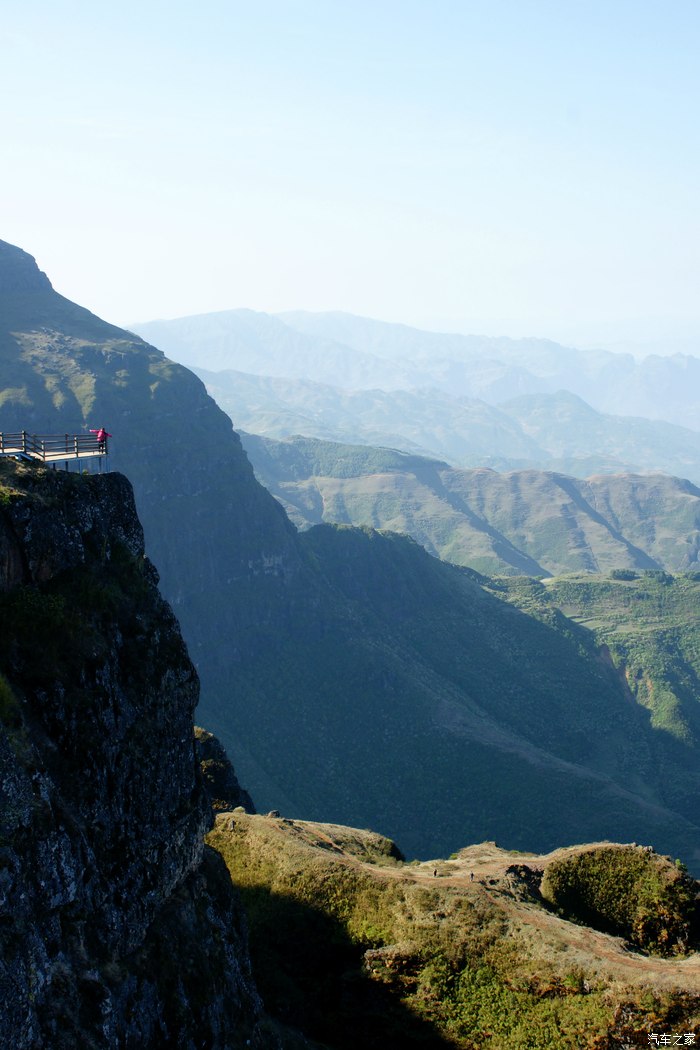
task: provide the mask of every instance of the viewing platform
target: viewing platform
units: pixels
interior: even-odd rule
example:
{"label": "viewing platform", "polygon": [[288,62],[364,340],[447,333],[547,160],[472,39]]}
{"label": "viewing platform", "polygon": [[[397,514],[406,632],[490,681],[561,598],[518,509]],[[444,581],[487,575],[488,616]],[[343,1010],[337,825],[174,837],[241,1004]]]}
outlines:
{"label": "viewing platform", "polygon": [[108,438],[100,442],[95,434],[75,434],[53,435],[32,434],[23,431],[15,433],[0,432],[0,456],[9,456],[47,463],[106,456],[108,452]]}

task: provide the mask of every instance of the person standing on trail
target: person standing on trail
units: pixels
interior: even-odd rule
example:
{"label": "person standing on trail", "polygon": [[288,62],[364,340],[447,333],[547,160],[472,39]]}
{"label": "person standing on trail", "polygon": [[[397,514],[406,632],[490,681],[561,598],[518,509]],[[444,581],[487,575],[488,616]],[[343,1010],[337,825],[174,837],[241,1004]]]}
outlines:
{"label": "person standing on trail", "polygon": [[95,433],[98,444],[98,448],[101,453],[104,453],[106,449],[106,439],[113,436],[102,426],[98,430],[90,429],[90,433]]}

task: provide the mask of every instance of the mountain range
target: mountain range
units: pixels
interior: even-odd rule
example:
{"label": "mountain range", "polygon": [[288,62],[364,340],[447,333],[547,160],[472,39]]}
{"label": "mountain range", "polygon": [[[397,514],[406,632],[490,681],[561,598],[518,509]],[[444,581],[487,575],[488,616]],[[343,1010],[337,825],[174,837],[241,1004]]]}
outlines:
{"label": "mountain range", "polygon": [[[650,841],[695,865],[700,852],[696,805],[700,784],[693,741],[656,727],[653,688],[637,701],[620,665],[600,648],[591,632],[525,591],[513,595],[470,570],[438,561],[405,536],[324,524],[298,534],[278,502],[257,481],[230,422],[191,373],[133,335],[115,328],[56,294],[28,255],[4,242],[0,247],[0,384],[3,429],[67,433],[102,424],[112,433],[110,459],[133,483],[146,541],[201,677],[202,697],[198,719],[219,736],[259,808],[278,807],[295,816],[372,827],[399,840],[406,851],[421,856],[447,854],[467,842],[494,837],[516,848],[548,849],[566,842],[606,838]],[[652,666],[648,678],[653,684],[664,671]],[[682,671],[690,681],[692,662]],[[668,774],[655,776],[661,762]]]}
{"label": "mountain range", "polygon": [[380,445],[444,460],[455,466],[488,467],[498,470],[547,469],[584,477],[599,473],[663,471],[700,483],[700,433],[665,422],[629,417],[603,415],[570,392],[525,396],[497,406],[431,389],[388,391],[345,390],[307,380],[288,380],[228,371],[216,373],[196,369],[210,393],[240,429],[277,439],[300,435],[342,443]]}
{"label": "mountain range", "polygon": [[687,355],[651,356],[641,361],[607,351],[581,351],[544,340],[516,340],[432,333],[343,314],[292,313],[275,315],[239,310],[136,325],[136,331],[159,344],[175,359],[193,368],[238,429],[278,439],[298,435],[347,443],[382,445],[447,460],[451,465],[513,471],[527,467],[558,471],[584,478],[599,473],[662,471],[700,483],[700,359]]}
{"label": "mountain range", "polygon": [[273,315],[247,310],[234,310],[164,321],[153,321],[134,325],[134,330],[189,367],[215,371],[232,370],[276,378],[304,379],[348,390],[405,390],[431,388],[458,398],[478,399],[493,405],[524,395],[553,394],[563,389],[575,394],[600,412],[646,417],[698,429],[700,402],[700,359],[683,353],[667,357],[652,355],[640,361],[628,354],[579,350],[542,339],[512,339],[435,333],[341,313],[308,313],[300,311]]}
{"label": "mountain range", "polygon": [[241,439],[259,480],[278,498],[294,523],[302,529],[323,522],[368,526],[407,533],[434,555],[488,574],[523,574],[541,576],[580,571],[605,572],[615,568],[689,570],[700,567],[700,490],[687,481],[662,474],[604,474],[584,480],[549,471],[530,470],[502,473],[489,469],[459,470],[443,462],[390,449],[336,443],[295,436],[282,441],[242,432]]}

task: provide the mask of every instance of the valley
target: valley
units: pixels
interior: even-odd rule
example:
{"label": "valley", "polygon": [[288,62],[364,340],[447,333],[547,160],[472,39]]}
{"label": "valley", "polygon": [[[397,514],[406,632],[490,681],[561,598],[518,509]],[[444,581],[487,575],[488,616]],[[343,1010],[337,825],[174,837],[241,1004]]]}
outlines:
{"label": "valley", "polygon": [[[3,462],[0,511],[4,571],[0,759],[6,786],[2,848],[13,910],[0,971],[17,1046],[67,1047],[78,1030],[115,1048],[123,1030],[154,1047],[163,1032],[209,1033],[212,1045],[276,1050],[429,1047],[610,1047],[650,1026],[698,1025],[695,893],[700,869],[698,663],[697,491],[691,481],[655,474],[574,478],[549,470],[461,470],[417,453],[307,438],[281,441],[244,434],[261,485],[231,423],[195,376],[157,349],[57,295],[29,255],[0,241],[0,373],[3,429],[78,434],[99,424],[110,431],[110,472],[92,475]],[[244,897],[252,941],[230,887],[223,860]],[[191,726],[200,681],[197,746],[204,773],[197,771]],[[215,995],[203,992],[210,976],[205,958],[215,958]],[[213,803],[220,815],[205,847]],[[46,880],[54,887],[48,904],[39,904]],[[245,814],[245,806],[285,816]],[[52,641],[37,652],[37,631]]]}
{"label": "valley", "polygon": [[700,92],[700,3],[410,2],[88,3],[8,0],[2,14],[4,229],[0,238],[0,1050],[634,1050],[700,1046],[700,339],[697,102]]}
{"label": "valley", "polygon": [[[258,483],[231,423],[189,371],[165,358],[162,352],[57,295],[29,255],[7,244],[0,245],[0,377],[5,391],[3,427],[75,433],[98,422],[110,431],[110,465],[130,477],[149,553],[158,570],[164,594],[177,615],[202,684],[198,720],[220,739],[259,809],[280,808],[296,817],[372,827],[396,839],[415,857],[446,855],[470,841],[495,839],[513,848],[547,850],[573,841],[646,839],[695,868],[700,849],[697,765],[683,752],[682,772],[659,780],[652,771],[683,745],[656,731],[643,704],[630,703],[629,687],[609,661],[601,660],[594,637],[557,612],[503,601],[507,595],[471,569],[440,562],[407,537],[326,523],[298,533],[275,498]],[[528,595],[528,577],[514,577]]]}

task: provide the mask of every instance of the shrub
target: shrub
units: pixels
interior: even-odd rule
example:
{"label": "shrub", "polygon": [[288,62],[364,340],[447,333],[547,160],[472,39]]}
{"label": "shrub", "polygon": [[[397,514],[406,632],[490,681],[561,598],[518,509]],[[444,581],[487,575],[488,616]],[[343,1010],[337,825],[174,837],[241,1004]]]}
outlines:
{"label": "shrub", "polygon": [[631,581],[639,578],[638,573],[633,570],[621,568],[611,570],[609,574],[610,579],[624,581]]}
{"label": "shrub", "polygon": [[643,574],[645,578],[656,581],[662,584],[668,585],[673,583],[674,579],[673,575],[663,570],[646,569]]}
{"label": "shrub", "polygon": [[662,858],[639,847],[605,846],[583,852],[552,863],[546,869],[541,888],[542,896],[566,917],[605,932],[620,935],[642,948],[658,954],[669,954],[687,949],[695,911],[695,883],[666,858]]}

